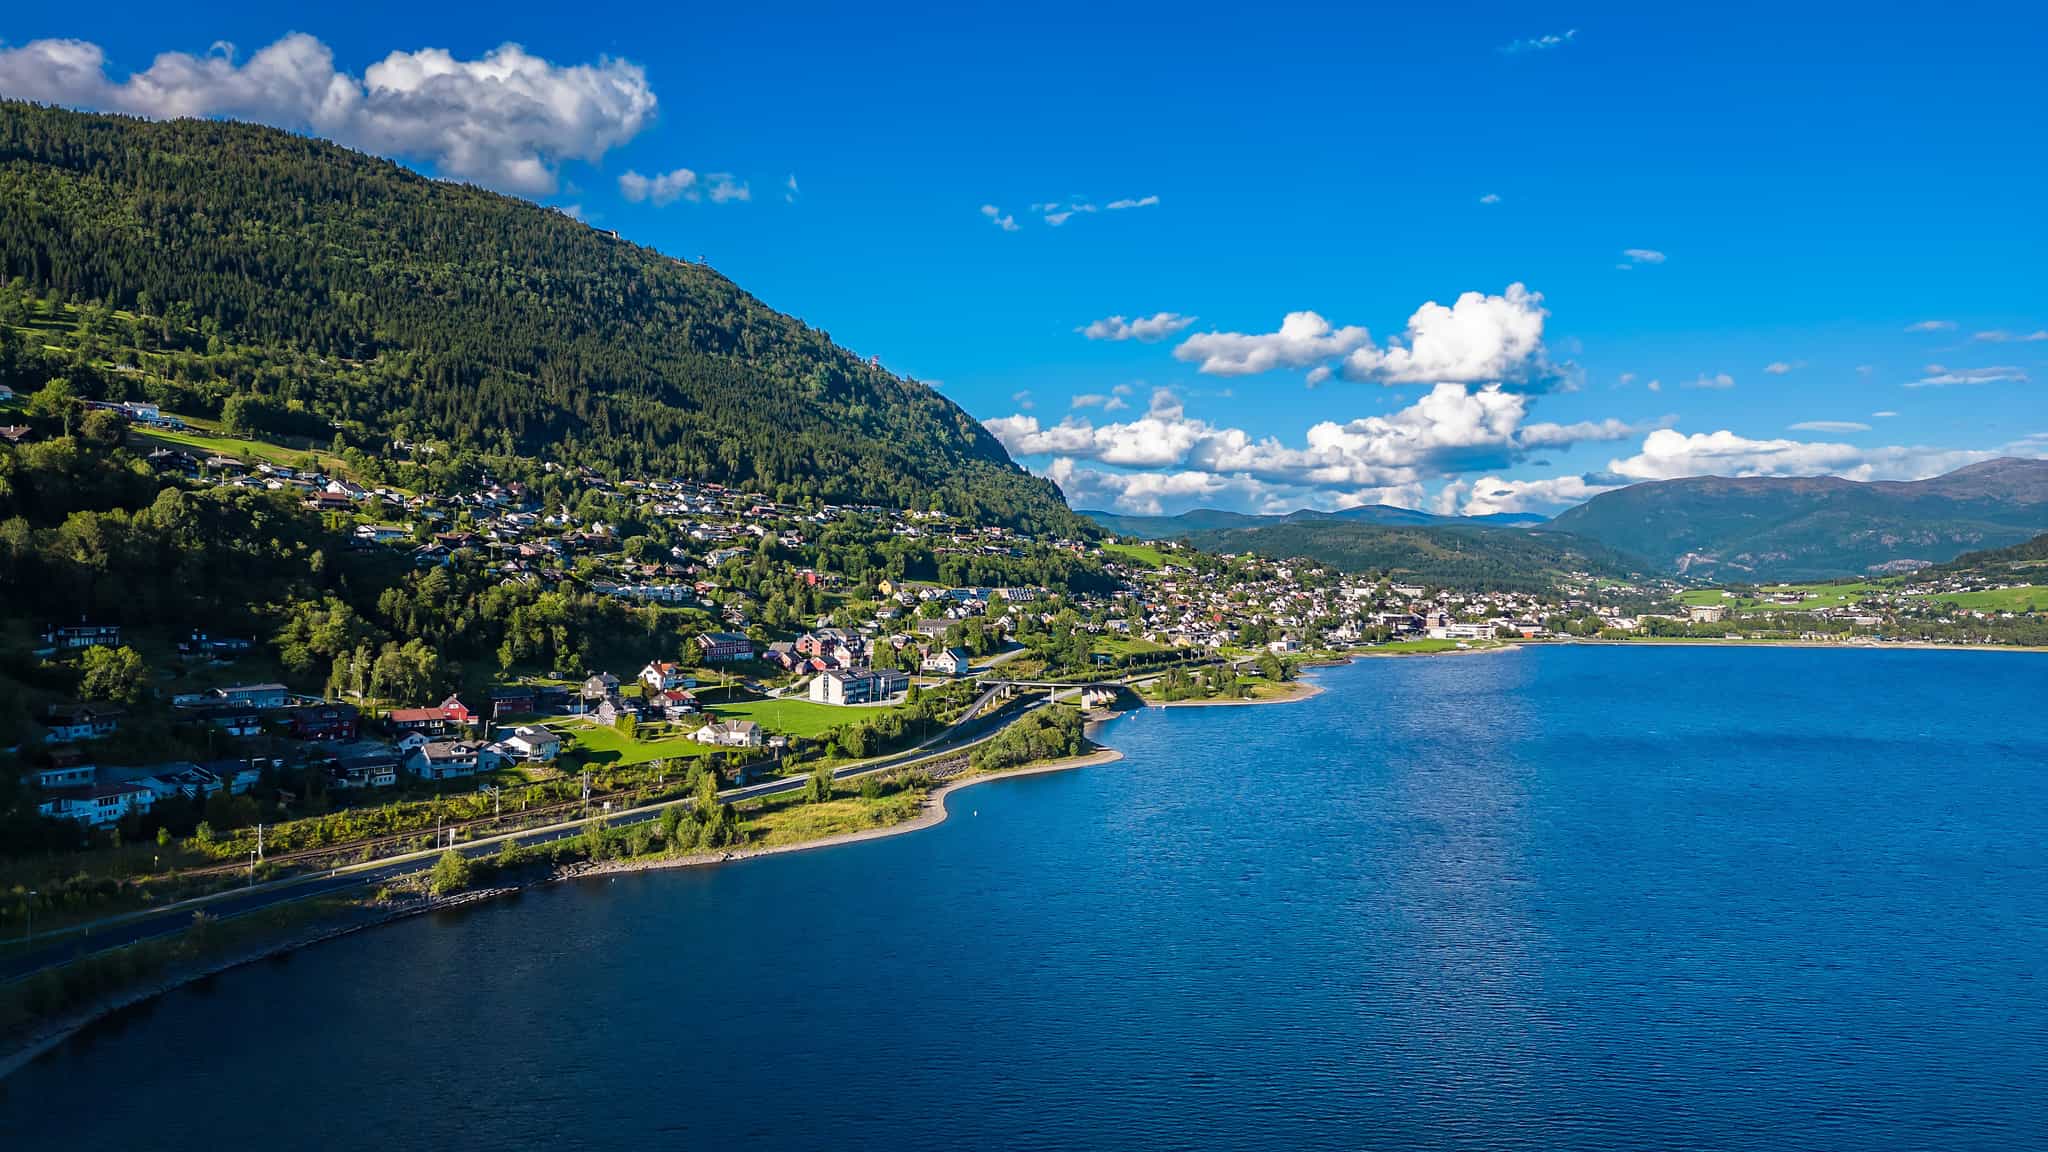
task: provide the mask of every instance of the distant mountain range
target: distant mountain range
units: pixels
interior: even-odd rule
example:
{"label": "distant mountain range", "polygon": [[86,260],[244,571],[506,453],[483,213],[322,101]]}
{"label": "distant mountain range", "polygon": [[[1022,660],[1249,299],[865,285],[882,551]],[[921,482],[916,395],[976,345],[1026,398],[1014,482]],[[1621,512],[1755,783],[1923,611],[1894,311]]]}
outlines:
{"label": "distant mountain range", "polygon": [[1175,540],[1205,532],[1307,522],[1328,521],[1390,526],[1527,525],[1544,523],[1547,518],[1536,514],[1502,514],[1480,517],[1449,517],[1387,505],[1371,505],[1333,511],[1302,509],[1290,513],[1262,515],[1201,508],[1172,516],[1125,515],[1103,511],[1079,511],[1083,515],[1117,535],[1152,540]]}
{"label": "distant mountain range", "polygon": [[1307,557],[1352,572],[1381,572],[1394,579],[1480,591],[1548,591],[1561,573],[1579,571],[1614,577],[1649,571],[1646,564],[1598,543],[1540,527],[1479,523],[1379,524],[1344,518],[1308,517],[1197,532],[1186,537],[1194,546],[1215,553],[1253,552],[1275,558]]}
{"label": "distant mountain range", "polygon": [[[1129,516],[1093,510],[1080,513],[1114,534],[1149,539],[1183,539],[1210,551],[1310,557],[1353,570],[1383,570],[1448,584],[1506,587],[1545,583],[1557,572],[1574,569],[1616,574],[1635,569],[1719,581],[1823,579],[1904,571],[1955,560],[1960,555],[2022,544],[2048,532],[2048,461],[2002,457],[1925,480],[1860,482],[1836,478],[1693,478],[1637,484],[1607,493],[1549,519],[1523,514],[1461,519],[1382,505],[1328,512],[1303,510],[1283,515],[1258,515],[1201,508],[1174,516]],[[1519,565],[1527,580],[1508,574]]]}
{"label": "distant mountain range", "polygon": [[1859,482],[1833,477],[1737,479],[1702,477],[1639,484],[1606,493],[1554,517],[1549,526],[1645,559],[1661,571],[1720,580],[1798,580],[1901,571],[1948,561],[1967,551],[2003,548],[2048,532],[2048,460],[2004,458],[1974,464],[1927,480]]}

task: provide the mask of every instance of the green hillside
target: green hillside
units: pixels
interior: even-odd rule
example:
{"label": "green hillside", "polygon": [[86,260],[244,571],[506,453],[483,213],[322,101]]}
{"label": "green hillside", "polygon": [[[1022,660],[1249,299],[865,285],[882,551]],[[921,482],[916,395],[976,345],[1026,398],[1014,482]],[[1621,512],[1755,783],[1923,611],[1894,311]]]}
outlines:
{"label": "green hillside", "polygon": [[1393,578],[1474,590],[1548,591],[1562,572],[1582,571],[1597,575],[1621,576],[1645,568],[1642,563],[1599,544],[1558,532],[1506,526],[1390,526],[1331,519],[1308,519],[1196,533],[1189,538],[1197,548],[1218,553],[1253,552],[1272,557],[1307,557],[1350,572],[1379,571]]}
{"label": "green hillside", "polygon": [[381,446],[394,438],[442,441],[458,453],[538,457],[623,474],[672,475],[748,486],[781,498],[919,506],[1043,529],[1078,526],[1053,485],[1021,471],[975,419],[923,384],[897,377],[832,343],[827,334],[774,311],[713,270],[625,242],[536,204],[426,178],[386,161],[269,128],[211,121],[143,122],[0,101],[0,330],[9,334],[0,367],[21,389],[62,374],[88,399],[150,399],[179,414],[222,416],[257,432]]}
{"label": "green hillside", "polygon": [[1982,462],[1927,481],[1861,483],[1832,477],[1731,479],[1703,477],[1635,485],[1604,494],[1555,517],[1553,526],[1646,558],[1661,569],[1725,581],[1806,580],[1897,571],[1947,561],[1966,551],[2012,545],[2048,530],[2048,461],[2005,459]]}

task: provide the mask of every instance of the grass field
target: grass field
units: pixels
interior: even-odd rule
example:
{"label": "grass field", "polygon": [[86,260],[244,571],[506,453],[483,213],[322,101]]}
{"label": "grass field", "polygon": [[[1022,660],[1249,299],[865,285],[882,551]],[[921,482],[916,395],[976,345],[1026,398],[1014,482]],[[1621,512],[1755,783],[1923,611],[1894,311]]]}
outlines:
{"label": "grass field", "polygon": [[800,737],[814,737],[832,729],[878,716],[892,709],[879,707],[844,707],[814,703],[805,699],[764,700],[712,705],[708,711],[726,720],[746,719],[754,721],[769,731]]}
{"label": "grass field", "polygon": [[191,448],[249,461],[256,461],[297,468],[309,459],[322,471],[346,475],[349,471],[344,460],[326,451],[292,448],[266,442],[212,434],[196,429],[182,431],[154,428],[137,428],[131,431],[131,439],[147,445]]}
{"label": "grass field", "polygon": [[890,826],[913,818],[920,812],[926,792],[914,790],[898,792],[872,800],[855,795],[814,804],[781,797],[764,805],[760,811],[743,815],[741,823],[752,846],[771,846],[805,842],[830,836]]}
{"label": "grass field", "polygon": [[1106,557],[1149,568],[1160,568],[1168,562],[1165,553],[1157,547],[1138,545],[1107,543],[1100,547]]}
{"label": "grass field", "polygon": [[650,740],[630,738],[613,728],[578,720],[556,724],[553,728],[565,738],[564,760],[579,754],[592,763],[619,766],[646,763],[656,759],[668,760],[702,756],[714,750],[711,746],[695,742],[687,736],[665,736]]}
{"label": "grass field", "polygon": [[1925,599],[1970,610],[2022,612],[2032,610],[2048,610],[2048,586],[2020,586],[2009,588],[1950,594],[1929,594]]}
{"label": "grass field", "polygon": [[[1790,584],[1760,586],[1758,596],[1733,598],[1724,596],[1721,589],[1698,589],[1682,593],[1678,599],[1686,606],[1726,605],[1739,612],[1807,611],[1848,606],[1882,590],[1883,586],[1869,582]],[[1803,597],[1797,605],[1775,603],[1773,597],[1796,595]]]}
{"label": "grass field", "polygon": [[1140,637],[1106,636],[1096,639],[1093,646],[1093,651],[1114,656],[1124,656],[1167,651],[1167,647]]}
{"label": "grass field", "polygon": [[[1425,638],[1391,642],[1366,650],[1375,653],[1437,653],[1458,649],[1459,640]],[[1487,642],[1467,641],[1467,645],[1472,647],[1489,646]]]}

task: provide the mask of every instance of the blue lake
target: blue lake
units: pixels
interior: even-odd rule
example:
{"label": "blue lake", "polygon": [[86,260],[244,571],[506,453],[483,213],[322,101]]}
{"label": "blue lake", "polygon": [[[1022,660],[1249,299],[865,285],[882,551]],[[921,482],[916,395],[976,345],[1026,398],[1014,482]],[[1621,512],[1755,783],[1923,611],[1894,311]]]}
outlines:
{"label": "blue lake", "polygon": [[100,1027],[0,1083],[0,1128],[6,1148],[679,1148],[2008,1149],[2048,1147],[2048,659],[2018,654],[1568,647],[1451,658],[1370,661],[1317,674],[1326,694],[1287,706],[1144,711],[1105,730],[1120,764],[983,785],[954,795],[948,823],[913,835],[726,866],[553,886],[489,907],[410,921],[227,974]]}

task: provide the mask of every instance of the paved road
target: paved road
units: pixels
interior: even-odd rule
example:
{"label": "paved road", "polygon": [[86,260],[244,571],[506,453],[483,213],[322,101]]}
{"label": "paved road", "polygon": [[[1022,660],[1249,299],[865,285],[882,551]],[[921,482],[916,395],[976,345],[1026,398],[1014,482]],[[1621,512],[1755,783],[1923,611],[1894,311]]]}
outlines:
{"label": "paved road", "polygon": [[[9,983],[82,956],[175,933],[189,926],[195,910],[225,918],[322,894],[379,883],[419,871],[438,858],[442,849],[431,849],[324,872],[303,874],[104,920],[54,939],[47,945],[0,959],[0,984]],[[1015,711],[981,714],[980,708],[1002,689],[993,686],[979,699],[967,718],[912,748],[892,756],[850,764],[835,771],[836,779],[848,779],[953,755],[985,739],[1014,720],[1063,694],[1055,693]],[[543,844],[582,834],[589,817],[460,843],[455,849],[471,857],[494,854],[508,841],[522,846]],[[803,789],[806,776],[792,776],[726,789],[719,794],[725,802],[755,799]],[[657,819],[662,808],[693,802],[683,798],[599,816],[610,827],[624,827]]]}

